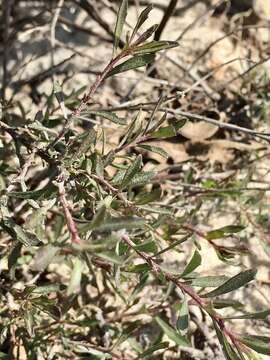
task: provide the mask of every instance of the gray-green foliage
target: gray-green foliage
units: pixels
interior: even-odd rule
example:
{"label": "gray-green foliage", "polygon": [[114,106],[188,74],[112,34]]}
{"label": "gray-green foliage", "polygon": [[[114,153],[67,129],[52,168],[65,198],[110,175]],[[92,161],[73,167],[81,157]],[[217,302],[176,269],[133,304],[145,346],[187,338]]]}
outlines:
{"label": "gray-green foliage", "polygon": [[[236,309],[242,308],[242,304],[232,299],[230,294],[254,280],[257,271],[252,269],[243,271],[232,277],[226,276],[226,263],[244,252],[244,247],[220,245],[217,240],[236,236],[246,229],[240,224],[234,224],[199,235],[201,240],[211,244],[224,265],[224,274],[200,274],[200,265],[206,260],[200,253],[200,244],[194,240],[190,224],[200,217],[201,198],[187,206],[181,198],[184,193],[170,194],[166,186],[166,175],[155,170],[155,166],[145,169],[145,153],[155,153],[167,159],[166,151],[150,142],[175,137],[187,120],[183,118],[167,119],[166,113],[158,113],[162,99],[152,109],[140,110],[133,119],[129,113],[121,115],[112,111],[88,107],[82,114],[104,120],[94,129],[87,130],[82,121],[80,128],[66,126],[65,134],[54,144],[58,129],[52,115],[58,110],[57,100],[62,109],[79,107],[77,91],[67,98],[58,84],[54,93],[47,101],[47,109],[39,113],[28,128],[9,125],[12,114],[7,107],[2,116],[2,130],[11,136],[11,141],[2,140],[0,149],[7,152],[0,164],[1,185],[0,222],[2,238],[1,261],[6,262],[3,273],[8,286],[4,282],[2,295],[1,344],[15,332],[29,359],[39,353],[46,357],[48,348],[56,341],[66,356],[77,357],[82,353],[96,359],[114,358],[118,346],[127,340],[139,358],[151,358],[156,351],[160,353],[171,345],[163,339],[164,334],[176,347],[192,347],[192,333],[189,324],[192,305],[198,306],[202,312],[211,318],[219,341],[227,359],[254,359],[258,355],[248,349],[269,355],[269,338],[252,335],[240,335],[227,328],[227,321],[241,319],[265,319],[269,314],[269,308],[254,313],[223,317],[216,310],[227,306]],[[148,17],[153,6],[148,6],[141,14],[127,43],[121,46],[129,2],[123,0],[120,6],[115,28],[114,57],[124,54],[127,59],[112,66],[106,78],[153,63],[157,52],[178,46],[174,41],[148,41],[156,29],[155,25],[141,34],[137,33]],[[146,315],[153,329],[158,328],[156,335],[145,344],[139,342],[136,333],[145,325],[139,320],[125,320],[125,313],[140,303],[137,315]],[[170,269],[167,265],[171,253],[178,254],[186,249],[183,245],[193,242],[194,251],[186,254],[186,262]],[[107,150],[106,128],[101,129],[103,122],[113,123],[113,129],[121,135],[114,148]],[[231,201],[239,196],[226,189],[239,188],[238,184],[224,184],[216,196],[221,203],[231,196]],[[152,309],[144,298],[154,296],[156,286],[164,296],[157,299],[169,312],[163,311],[161,306]],[[210,190],[220,185],[210,181],[201,183],[201,189],[205,191],[204,201],[215,201]],[[177,314],[177,322],[171,322],[167,315],[173,308]],[[192,171],[183,178],[187,182],[192,182]],[[11,285],[26,276],[18,288]],[[147,121],[140,123],[140,117],[143,110]],[[181,301],[175,291],[177,287],[183,294]],[[63,123],[64,114],[60,114],[58,119]],[[61,192],[59,184],[63,184],[65,192]],[[11,298],[15,309],[10,308]],[[72,241],[77,235],[80,241]]]}

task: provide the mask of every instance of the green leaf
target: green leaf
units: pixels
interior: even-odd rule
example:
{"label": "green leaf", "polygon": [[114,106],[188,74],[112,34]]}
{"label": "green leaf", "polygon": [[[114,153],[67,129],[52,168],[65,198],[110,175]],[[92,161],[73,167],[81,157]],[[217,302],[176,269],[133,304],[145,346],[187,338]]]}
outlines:
{"label": "green leaf", "polygon": [[106,78],[121,73],[134,69],[148,65],[148,64],[153,62],[155,58],[155,54],[144,54],[140,55],[135,55],[131,58],[120,64],[116,66],[107,74]]}
{"label": "green leaf", "polygon": [[33,289],[32,293],[39,294],[49,294],[53,292],[56,292],[64,290],[66,288],[65,285],[61,284],[50,284],[49,282],[49,284],[41,286],[38,286]]}
{"label": "green leaf", "polygon": [[29,336],[32,338],[34,335],[34,329],[33,331],[34,324],[34,320],[33,311],[26,309],[24,312],[23,316],[24,318],[25,326]]}
{"label": "green leaf", "polygon": [[241,231],[245,228],[244,226],[236,225],[229,225],[215,230],[209,231],[206,235],[207,239],[211,240],[214,239],[221,238],[227,235],[234,234],[232,233],[237,233]]}
{"label": "green leaf", "polygon": [[60,316],[60,312],[58,307],[55,304],[55,300],[51,299],[48,299],[48,298],[44,296],[40,296],[40,297],[31,299],[31,304],[35,306],[41,310],[42,311],[48,314],[54,318],[58,320],[59,320]]}
{"label": "green leaf", "polygon": [[141,344],[137,341],[135,337],[131,337],[128,339],[127,340],[132,349],[136,351],[137,353],[141,353],[143,352],[143,348]]}
{"label": "green leaf", "polygon": [[125,269],[126,272],[137,273],[143,273],[147,272],[151,270],[150,266],[146,263],[142,263],[144,264],[132,265],[130,265],[126,268]]}
{"label": "green leaf", "polygon": [[231,307],[235,309],[242,308],[244,305],[240,302],[235,300],[227,299],[215,299],[212,304],[213,304],[213,307],[217,309],[223,309],[221,308]]}
{"label": "green leaf", "polygon": [[162,191],[159,187],[151,192],[142,192],[137,195],[135,199],[136,204],[139,205],[144,205],[160,199],[162,192]]}
{"label": "green leaf", "polygon": [[153,253],[157,252],[157,246],[155,242],[156,241],[150,241],[134,246],[135,249],[141,251],[148,253]]}
{"label": "green leaf", "polygon": [[133,50],[134,53],[137,54],[152,53],[160,51],[165,50],[179,46],[179,45],[177,42],[173,41],[151,41],[151,42],[144,44],[140,46],[135,47]]}
{"label": "green leaf", "polygon": [[34,257],[34,263],[32,267],[33,270],[38,271],[44,271],[46,268],[53,260],[59,250],[60,249],[50,244],[49,244],[39,248]]}
{"label": "green leaf", "polygon": [[[143,185],[149,183],[156,174],[154,171],[148,171],[146,172],[141,172],[135,175],[131,181],[129,185],[130,186],[134,186]],[[115,185],[120,185],[125,175],[125,171],[121,171],[117,173],[117,174],[113,179],[112,183]]]}
{"label": "green leaf", "polygon": [[137,22],[132,33],[130,40],[131,43],[132,41],[140,27],[142,26],[147,19],[149,14],[153,8],[153,4],[149,4],[140,14],[138,18]]}
{"label": "green leaf", "polygon": [[252,357],[249,359],[254,360],[263,360],[261,356],[257,353],[253,351],[252,352],[250,355]]}
{"label": "green leaf", "polygon": [[114,123],[121,125],[126,125],[127,122],[125,118],[121,118],[114,113],[113,112],[103,111],[93,111],[91,110],[86,112],[89,114],[92,114],[109,120],[113,122]]}
{"label": "green leaf", "polygon": [[201,265],[201,256],[200,254],[196,249],[191,259],[185,268],[181,275],[181,277],[184,277],[189,274],[193,272],[197,267]]}
{"label": "green leaf", "polygon": [[237,355],[232,347],[228,342],[225,336],[220,330],[217,325],[215,321],[213,321],[213,324],[220,344],[224,355],[227,360],[240,360],[239,356]]}
{"label": "green leaf", "polygon": [[245,285],[254,279],[257,271],[253,269],[250,269],[240,273],[226,281],[226,282],[219,287],[208,293],[200,296],[204,297],[213,297],[228,293],[237,289]]}
{"label": "green leaf", "polygon": [[105,206],[101,206],[98,210],[88,227],[88,230],[94,229],[100,227],[103,223],[105,220],[106,212],[106,208]]}
{"label": "green leaf", "polygon": [[111,251],[105,251],[103,252],[99,252],[97,255],[105,260],[106,260],[113,263],[117,265],[122,265],[123,261],[123,258],[122,260],[121,256],[116,255],[115,252]]}
{"label": "green leaf", "polygon": [[136,41],[135,41],[134,45],[138,45],[144,42],[150,37],[151,37],[153,33],[157,30],[158,26],[158,24],[154,24],[156,25],[153,25],[140,35]]}
{"label": "green leaf", "polygon": [[15,191],[7,193],[8,196],[11,197],[22,199],[42,200],[44,200],[50,198],[54,195],[56,194],[57,190],[55,186],[51,184],[47,186],[46,186],[43,188],[38,190],[28,191],[21,191],[15,192]]}
{"label": "green leaf", "polygon": [[120,40],[123,28],[127,14],[128,4],[128,0],[122,0],[121,4],[118,11],[116,24],[114,34],[114,41],[113,52],[115,52],[117,50]]}
{"label": "green leaf", "polygon": [[160,147],[149,145],[139,145],[136,147],[139,147],[145,150],[156,153],[167,159],[169,156],[167,152]]}
{"label": "green leaf", "polygon": [[270,315],[270,309],[262,311],[261,311],[254,313],[247,314],[243,315],[236,316],[226,317],[226,319],[231,319],[229,320],[236,319],[264,319]]}
{"label": "green leaf", "polygon": [[158,324],[163,331],[168,337],[170,339],[180,346],[191,346],[190,344],[185,337],[181,335],[176,331],[169,325],[159,317],[155,317],[155,319]]}
{"label": "green leaf", "polygon": [[15,239],[21,242],[25,247],[35,246],[40,244],[40,240],[38,239],[36,235],[31,232],[24,229],[20,226],[15,223],[13,219],[9,218],[5,218],[1,221],[0,226]]}
{"label": "green leaf", "polygon": [[128,186],[131,182],[135,175],[139,172],[142,165],[142,156],[140,155],[138,155],[134,162],[130,165],[126,171],[122,181],[120,185],[120,189],[122,189]]}
{"label": "green leaf", "polygon": [[266,337],[262,336],[263,337],[257,336],[249,335],[241,338],[242,343],[261,354],[270,355],[270,337]]}
{"label": "green leaf", "polygon": [[92,229],[98,232],[111,231],[115,231],[123,229],[130,230],[139,228],[143,228],[145,224],[145,220],[143,218],[128,216],[130,217],[109,218],[108,218],[103,222],[95,227],[93,227],[92,223],[88,224],[84,224],[84,225],[80,227],[80,232],[84,232],[90,230],[88,229]]}
{"label": "green leaf", "polygon": [[173,123],[170,124],[170,125],[163,127],[162,127],[155,131],[150,134],[149,135],[153,138],[168,138],[173,137],[177,135],[177,132],[186,122],[185,118],[184,120],[178,120]]}
{"label": "green leaf", "polygon": [[80,289],[83,265],[80,259],[78,258],[76,258],[74,262],[74,263],[71,275],[70,280],[67,291],[68,296],[73,295],[71,294],[78,293]]}
{"label": "green leaf", "polygon": [[186,331],[189,325],[189,314],[188,303],[186,299],[184,299],[184,300],[180,305],[178,309],[178,310],[177,329],[181,332],[182,331]]}
{"label": "green leaf", "polygon": [[139,355],[139,359],[141,359],[147,357],[151,355],[156,351],[162,349],[168,348],[169,346],[169,342],[161,342],[163,343],[159,343],[152,346],[146,350],[141,354]]}
{"label": "green leaf", "polygon": [[190,279],[187,280],[191,280],[191,284],[192,286],[196,286],[204,288],[209,287],[217,287],[224,283],[229,279],[228,277],[223,275],[224,276],[207,276],[198,278]]}
{"label": "green leaf", "polygon": [[10,253],[8,257],[8,269],[11,270],[11,269],[17,262],[21,254],[22,244],[23,243],[18,242],[12,247]]}

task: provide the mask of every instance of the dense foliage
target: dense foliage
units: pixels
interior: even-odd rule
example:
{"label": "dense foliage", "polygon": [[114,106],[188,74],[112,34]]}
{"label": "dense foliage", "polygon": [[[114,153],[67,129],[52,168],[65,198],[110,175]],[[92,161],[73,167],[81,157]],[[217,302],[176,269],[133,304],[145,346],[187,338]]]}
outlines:
{"label": "dense foliage", "polygon": [[[1,187],[0,213],[1,245],[1,359],[68,359],[81,358],[98,359],[161,358],[174,355],[186,359],[203,359],[199,340],[213,349],[214,356],[221,356],[215,342],[218,341],[226,359],[260,359],[258,353],[270,355],[269,338],[266,333],[243,333],[234,328],[238,321],[260,320],[267,321],[270,309],[258,308],[250,313],[245,306],[234,294],[255,281],[256,269],[244,260],[252,254],[248,239],[256,231],[265,252],[269,254],[267,202],[264,198],[267,188],[252,186],[252,171],[256,160],[265,155],[268,134],[224,122],[211,117],[177,109],[174,104],[184,98],[184,93],[160,91],[160,97],[149,102],[128,103],[102,108],[94,96],[102,93],[102,85],[113,76],[143,67],[154,70],[157,53],[180,46],[176,41],[150,40],[159,27],[155,24],[142,32],[142,27],[151,13],[152,5],[147,6],[140,14],[136,23],[123,42],[123,30],[128,10],[128,2],[123,0],[119,7],[114,34],[113,55],[88,90],[65,92],[61,83],[54,74],[54,88],[42,109],[36,113],[35,118],[29,118],[22,104],[5,99],[2,104],[0,149],[1,153],[0,171]],[[162,146],[163,140],[175,142],[182,128],[197,121],[202,121],[232,132],[237,142],[237,135],[258,140],[251,154],[236,148],[242,163],[234,162],[235,170],[220,179],[214,176],[221,169],[193,157],[187,161],[168,163],[162,171],[156,171],[155,155],[166,160],[169,156]],[[210,216],[223,217],[226,212],[235,215],[232,223],[204,230]],[[209,261],[211,256],[216,256],[223,265],[219,273],[200,273],[200,265]],[[209,331],[215,331],[214,344],[205,336]],[[212,251],[209,255],[201,250],[205,243]],[[263,83],[261,75],[256,81]],[[257,111],[252,104],[250,111]],[[231,271],[232,264],[237,270]],[[209,330],[203,330],[206,324]]]}

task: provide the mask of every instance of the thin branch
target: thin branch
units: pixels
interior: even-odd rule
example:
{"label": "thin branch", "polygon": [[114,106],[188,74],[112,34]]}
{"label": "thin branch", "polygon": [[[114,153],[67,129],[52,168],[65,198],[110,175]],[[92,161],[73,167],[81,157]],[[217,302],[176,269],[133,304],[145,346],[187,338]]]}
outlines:
{"label": "thin branch", "polygon": [[177,3],[178,0],[171,0],[167,7],[165,11],[162,19],[155,33],[154,39],[158,41],[161,37],[161,35],[166,25],[173,13],[176,7]]}
{"label": "thin branch", "polygon": [[236,347],[240,342],[236,334],[234,334],[232,330],[225,326],[225,321],[221,315],[213,310],[209,311],[207,308],[208,304],[208,300],[203,299],[194,291],[192,287],[185,283],[179,280],[179,278],[175,275],[163,270],[158,264],[155,259],[144,252],[137,249],[132,241],[126,233],[121,236],[122,241],[127,244],[129,248],[135,251],[138,255],[141,258],[148,264],[154,275],[158,276],[162,276],[168,281],[173,283],[184,293],[190,296],[194,302],[196,304],[209,315],[212,319],[219,327],[223,334],[230,338],[230,339]]}
{"label": "thin branch", "polygon": [[129,55],[130,55],[130,49],[129,51],[128,49],[121,52],[110,61],[100,74],[98,74],[95,81],[89,89],[87,93],[85,94],[84,95],[79,105],[78,106],[65,121],[64,125],[62,129],[56,138],[47,146],[46,150],[47,150],[55,146],[58,141],[62,138],[67,131],[69,127],[69,125],[74,118],[78,117],[85,108],[93,96],[108,74],[119,61],[123,58]]}
{"label": "thin branch", "polygon": [[[177,115],[182,117],[186,117],[187,119],[201,121],[209,123],[214,125],[220,128],[226,129],[234,131],[238,131],[252,136],[257,137],[270,142],[270,133],[266,133],[253,130],[236,125],[228,123],[221,122],[217,120],[201,115],[196,114],[189,112],[183,111],[178,109],[164,108],[159,108],[157,111],[174,115]],[[156,102],[151,102],[147,103],[143,103],[132,106],[126,107],[128,106],[117,106],[109,109],[111,111],[113,110],[117,111],[124,110],[134,111],[141,110],[153,111],[153,107],[148,105],[156,104]],[[101,108],[100,110],[106,111],[109,108]]]}
{"label": "thin branch", "polygon": [[77,228],[70,211],[70,205],[67,200],[66,195],[66,193],[64,185],[64,179],[63,174],[60,174],[56,183],[59,193],[59,199],[61,204],[63,208],[64,214],[69,232],[71,236],[71,239],[72,243],[82,244],[82,241],[79,236]]}

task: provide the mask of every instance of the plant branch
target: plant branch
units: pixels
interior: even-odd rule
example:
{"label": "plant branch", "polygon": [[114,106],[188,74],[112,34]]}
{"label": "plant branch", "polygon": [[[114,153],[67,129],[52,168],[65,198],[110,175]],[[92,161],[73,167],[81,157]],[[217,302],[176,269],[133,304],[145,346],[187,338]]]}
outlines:
{"label": "plant branch", "polygon": [[185,283],[180,281],[178,277],[160,268],[155,259],[150,256],[144,252],[136,249],[135,245],[126,233],[121,236],[122,241],[127,244],[129,248],[135,251],[138,255],[141,258],[148,264],[152,271],[156,276],[164,276],[166,280],[173,283],[184,293],[190,296],[194,302],[196,304],[209,315],[212,319],[219,327],[223,334],[230,338],[235,347],[240,341],[236,335],[230,329],[225,326],[225,321],[223,317],[212,309],[207,308],[209,304],[207,300],[203,299],[194,291],[192,287]]}
{"label": "plant branch", "polygon": [[63,208],[64,214],[69,232],[71,236],[71,239],[72,243],[82,244],[82,241],[79,236],[77,228],[70,211],[70,205],[67,200],[66,195],[66,193],[64,185],[64,177],[61,173],[56,182],[57,188],[58,186],[59,195],[59,199],[61,204]]}
{"label": "plant branch", "polygon": [[129,55],[130,55],[130,50],[125,50],[121,52],[118,55],[112,59],[100,74],[98,74],[95,81],[89,89],[87,93],[85,94],[84,95],[79,105],[71,114],[65,121],[63,128],[55,139],[47,146],[46,150],[47,150],[55,146],[58,141],[62,138],[67,131],[69,127],[69,125],[73,118],[80,116],[82,110],[86,107],[88,103],[96,92],[99,87],[108,74],[113,68],[117,63],[119,61],[123,58]]}

